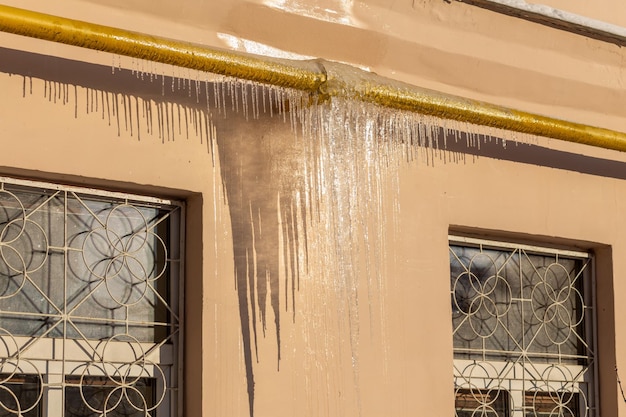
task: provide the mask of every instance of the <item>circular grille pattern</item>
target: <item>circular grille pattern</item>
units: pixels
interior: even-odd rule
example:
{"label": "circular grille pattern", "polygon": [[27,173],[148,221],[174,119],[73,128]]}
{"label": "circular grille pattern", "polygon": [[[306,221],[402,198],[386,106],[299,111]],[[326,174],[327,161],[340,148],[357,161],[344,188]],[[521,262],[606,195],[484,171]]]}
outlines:
{"label": "circular grille pattern", "polygon": [[589,388],[592,377],[593,354],[585,325],[587,321],[585,291],[583,276],[588,260],[527,251],[519,246],[504,249],[455,245],[450,246],[450,280],[455,362],[456,417],[490,416],[527,417],[571,417],[590,416]]}
{"label": "circular grille pattern", "polygon": [[[178,330],[178,313],[171,296],[172,290],[170,258],[175,257],[169,249],[170,225],[178,208],[130,202],[125,199],[96,197],[55,189],[30,188],[22,185],[14,187],[0,183],[0,323],[4,324],[0,331],[0,415],[31,417],[39,415],[92,416],[150,416],[160,407],[173,408],[176,371],[173,367]],[[62,404],[65,398],[64,410],[43,410],[54,403]]]}

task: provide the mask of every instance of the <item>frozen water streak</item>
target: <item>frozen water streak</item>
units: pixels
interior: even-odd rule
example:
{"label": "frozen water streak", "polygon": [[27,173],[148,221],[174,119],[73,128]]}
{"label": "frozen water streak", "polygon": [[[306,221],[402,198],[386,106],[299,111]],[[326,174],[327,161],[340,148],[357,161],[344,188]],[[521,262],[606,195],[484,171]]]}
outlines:
{"label": "frozen water streak", "polygon": [[[321,410],[340,410],[346,406],[334,394],[340,389],[355,390],[352,399],[360,409],[360,348],[364,324],[369,324],[367,344],[380,343],[382,367],[390,350],[385,337],[386,320],[385,309],[386,284],[385,267],[391,254],[387,239],[398,231],[399,170],[407,163],[423,162],[430,164],[462,161],[465,154],[445,150],[451,142],[465,142],[467,146],[480,146],[481,142],[509,134],[408,112],[384,108],[357,100],[334,97],[326,102],[309,93],[199,73],[167,76],[139,61],[132,73],[135,83],[152,86],[159,92],[155,96],[150,87],[145,94],[127,89],[75,85],[67,82],[44,79],[44,95],[50,102],[73,106],[74,117],[95,113],[121,135],[122,131],[138,138],[155,137],[164,142],[194,136],[201,139],[221,170],[223,198],[231,217],[236,276],[250,412],[254,413],[254,368],[267,359],[259,356],[259,349],[271,321],[268,306],[272,311],[278,369],[282,357],[281,312],[286,312],[306,347],[304,368],[308,370],[304,383],[308,389],[326,387],[326,394],[307,395],[309,416]],[[289,125],[292,133],[289,141],[251,136],[240,141],[219,135],[229,123],[249,123],[270,118]],[[342,386],[338,373],[347,367],[353,370],[351,387]],[[33,78],[24,75],[23,95],[33,94]],[[125,77],[128,71],[119,68],[119,57],[108,76]],[[215,222],[222,221],[216,211],[221,202],[215,202]]]}

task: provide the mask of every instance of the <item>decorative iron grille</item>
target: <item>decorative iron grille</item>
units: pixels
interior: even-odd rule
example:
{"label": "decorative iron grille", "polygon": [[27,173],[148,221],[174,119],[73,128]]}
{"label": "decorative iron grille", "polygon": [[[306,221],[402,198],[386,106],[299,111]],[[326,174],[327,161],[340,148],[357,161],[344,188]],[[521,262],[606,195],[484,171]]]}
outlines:
{"label": "decorative iron grille", "polygon": [[181,205],[163,200],[0,178],[0,416],[90,416],[178,416],[179,347],[180,323],[179,310]]}
{"label": "decorative iron grille", "polygon": [[450,238],[450,273],[454,358],[454,379],[457,417],[523,417],[569,417],[594,416],[596,400],[594,388],[593,313],[591,259],[589,254],[463,238]]}

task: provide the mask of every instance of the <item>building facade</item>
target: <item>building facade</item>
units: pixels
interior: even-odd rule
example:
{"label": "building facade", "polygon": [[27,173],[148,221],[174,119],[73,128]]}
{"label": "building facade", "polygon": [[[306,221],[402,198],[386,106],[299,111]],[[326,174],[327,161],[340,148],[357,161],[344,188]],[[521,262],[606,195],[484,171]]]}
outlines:
{"label": "building facade", "polygon": [[[428,116],[343,97],[328,97],[22,36],[0,32],[0,400],[4,414],[30,416],[399,416],[626,416],[618,372],[626,372],[626,334],[622,329],[626,237],[626,155],[621,151]],[[334,70],[345,79],[369,79],[369,72],[416,87],[618,132],[624,131],[625,71],[619,28],[626,25],[626,6],[614,0],[588,4],[550,1],[546,18],[527,19],[466,3],[434,0],[206,1],[158,2],[142,0],[4,0],[6,6],[271,58],[302,60],[317,58],[347,64]],[[573,24],[545,24],[558,8],[600,28],[585,34]]]}

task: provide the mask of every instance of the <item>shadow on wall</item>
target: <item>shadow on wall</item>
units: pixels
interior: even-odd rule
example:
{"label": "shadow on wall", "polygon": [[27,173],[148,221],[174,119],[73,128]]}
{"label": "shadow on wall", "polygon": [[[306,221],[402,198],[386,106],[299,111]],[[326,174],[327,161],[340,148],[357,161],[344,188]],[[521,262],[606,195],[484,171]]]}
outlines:
{"label": "shadow on wall", "polygon": [[551,149],[531,144],[518,144],[509,141],[508,146],[504,147],[500,144],[482,137],[480,148],[469,146],[463,141],[454,142],[453,140],[448,140],[447,149],[454,152],[461,152],[465,154],[510,161],[533,165],[560,169],[615,179],[626,179],[626,163],[619,161],[593,157],[580,154]]}
{"label": "shadow on wall", "polygon": [[[209,81],[188,79],[120,69],[4,48],[0,48],[0,72],[23,76],[23,95],[42,94],[33,90],[32,79],[41,79],[47,84],[43,94],[50,102],[74,106],[74,116],[78,117],[84,113],[100,112],[105,123],[116,127],[118,136],[123,129],[140,139],[142,135],[155,136],[164,141],[188,137],[191,131],[205,139],[211,153],[211,137],[215,133],[211,113],[223,117],[225,112],[232,113],[238,105],[233,98],[233,93],[241,95],[242,85],[223,85]],[[463,140],[456,141],[448,139],[447,150],[454,152],[567,170],[606,177],[626,179],[625,163],[555,150],[531,144],[510,145],[504,149],[500,144],[482,137],[480,147],[470,146]],[[78,97],[77,87],[85,87],[84,97]],[[278,105],[278,98],[274,98],[272,106],[276,109]],[[151,103],[157,108],[156,112],[150,107]]]}
{"label": "shadow on wall", "polygon": [[[231,218],[235,272],[235,282],[239,305],[250,414],[254,415],[254,363],[259,361],[257,344],[261,331],[265,335],[269,321],[273,323],[278,355],[275,360],[279,368],[281,339],[280,327],[281,309],[295,311],[293,295],[297,289],[301,258],[296,255],[304,251],[299,246],[301,229],[294,226],[294,219],[305,217],[294,212],[300,205],[293,201],[294,191],[302,186],[293,176],[298,170],[298,151],[291,135],[291,127],[285,114],[294,96],[287,97],[281,89],[266,89],[229,80],[218,82],[201,81],[144,73],[0,48],[0,73],[22,76],[23,80],[23,97],[41,94],[52,104],[73,107],[75,119],[90,114],[100,114],[103,125],[111,126],[112,136],[125,132],[140,140],[158,140],[162,142],[199,137],[213,158],[219,158],[223,188]],[[279,268],[283,268],[284,282],[279,285]],[[40,87],[34,80],[43,80],[44,92]],[[245,132],[233,130],[234,126],[244,127]],[[277,131],[283,131],[281,135],[272,135]],[[268,304],[273,312],[265,311]],[[285,289],[280,297],[279,288]]]}
{"label": "shadow on wall", "polygon": [[[199,137],[214,158],[219,158],[219,165],[232,226],[236,292],[238,298],[250,414],[254,414],[254,365],[258,360],[258,339],[271,326],[269,333],[275,334],[277,370],[281,359],[281,311],[290,313],[295,320],[295,294],[299,287],[299,272],[306,269],[307,236],[314,198],[305,199],[307,184],[316,175],[302,176],[302,161],[308,138],[300,134],[296,140],[292,130],[299,127],[299,119],[292,114],[300,107],[294,105],[300,96],[274,88],[233,81],[192,80],[120,69],[0,48],[0,73],[23,76],[23,96],[44,94],[52,105],[73,106],[75,118],[92,113],[100,114],[102,122],[119,135],[123,129],[141,141],[146,137],[164,142],[192,136]],[[554,150],[534,145],[509,143],[505,149],[499,142],[480,136],[480,148],[468,145],[466,134],[461,132],[447,138],[447,150],[452,153],[500,159],[626,180],[626,163]],[[33,90],[33,79],[44,80],[44,92]]]}
{"label": "shadow on wall", "polygon": [[[125,132],[140,140],[144,137],[156,137],[163,142],[195,136],[205,142],[211,153],[213,129],[205,91],[209,84],[201,81],[123,69],[98,65],[3,48],[0,48],[0,72],[23,76],[23,96],[42,95],[52,103],[73,107],[75,119],[87,114],[100,114],[104,123],[112,127],[118,136]],[[43,92],[32,83],[37,79],[44,81]]]}
{"label": "shadow on wall", "polygon": [[[297,200],[304,188],[300,173],[301,152],[288,127],[257,120],[248,123],[241,117],[228,116],[231,123],[220,123],[217,133],[221,172],[228,203],[232,227],[235,275],[246,368],[250,412],[252,417],[254,408],[254,363],[259,362],[258,349],[259,337],[265,337],[269,321],[274,327],[267,332],[275,335],[277,355],[275,369],[280,370],[281,350],[281,310],[287,314],[290,310],[295,320],[295,292],[299,286],[300,259],[298,255],[306,252],[302,246],[306,240],[306,217],[304,203]],[[271,313],[265,310],[269,304]],[[304,236],[298,236],[304,230]]]}

